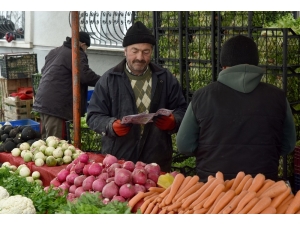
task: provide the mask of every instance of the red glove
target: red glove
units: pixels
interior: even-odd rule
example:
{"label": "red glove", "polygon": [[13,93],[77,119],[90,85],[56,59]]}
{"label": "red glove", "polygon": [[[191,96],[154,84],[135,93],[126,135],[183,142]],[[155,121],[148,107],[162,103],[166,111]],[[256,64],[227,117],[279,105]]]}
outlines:
{"label": "red glove", "polygon": [[171,130],[175,128],[176,124],[175,119],[173,114],[168,115],[170,116],[160,116],[155,120],[155,124],[159,129],[164,130]]}
{"label": "red glove", "polygon": [[115,133],[119,136],[123,136],[127,134],[129,132],[131,128],[131,126],[126,124],[121,124],[121,120],[117,120],[113,122],[112,127]]}

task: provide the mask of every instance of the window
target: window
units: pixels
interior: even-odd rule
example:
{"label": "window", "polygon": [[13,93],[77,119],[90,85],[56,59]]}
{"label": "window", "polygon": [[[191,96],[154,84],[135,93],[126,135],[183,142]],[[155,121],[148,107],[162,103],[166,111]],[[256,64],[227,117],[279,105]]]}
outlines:
{"label": "window", "polygon": [[6,38],[5,37],[6,33],[8,33],[9,37],[14,39],[12,40],[22,40],[24,39],[25,25],[25,12],[23,11],[0,11],[0,39]]}

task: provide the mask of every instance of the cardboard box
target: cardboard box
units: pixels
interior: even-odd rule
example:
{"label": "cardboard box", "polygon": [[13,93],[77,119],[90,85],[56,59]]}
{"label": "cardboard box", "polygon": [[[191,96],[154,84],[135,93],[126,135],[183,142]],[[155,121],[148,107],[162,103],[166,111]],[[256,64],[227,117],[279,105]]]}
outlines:
{"label": "cardboard box", "polygon": [[20,98],[16,97],[6,97],[8,98],[4,98],[3,110],[4,112],[4,120],[6,121],[24,119],[30,119],[34,116],[31,113],[32,109],[33,101],[32,99],[28,100],[20,100]]}

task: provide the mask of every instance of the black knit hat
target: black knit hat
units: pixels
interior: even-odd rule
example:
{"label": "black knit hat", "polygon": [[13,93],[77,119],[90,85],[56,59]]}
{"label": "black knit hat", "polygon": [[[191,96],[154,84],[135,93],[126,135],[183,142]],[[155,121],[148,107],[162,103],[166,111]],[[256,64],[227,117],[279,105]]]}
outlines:
{"label": "black knit hat", "polygon": [[128,29],[126,34],[123,40],[123,47],[138,43],[148,43],[154,45],[155,45],[155,38],[150,31],[142,22],[138,21],[134,24]]}
{"label": "black knit hat", "polygon": [[248,64],[257,66],[259,61],[258,53],[258,49],[256,43],[250,38],[242,35],[238,35],[227,40],[223,45],[221,50],[220,59],[221,64],[223,67],[228,66],[230,67],[233,66],[241,64]]}
{"label": "black knit hat", "polygon": [[90,37],[88,33],[84,32],[79,32],[79,36],[80,42],[85,43],[89,48],[90,46]]}

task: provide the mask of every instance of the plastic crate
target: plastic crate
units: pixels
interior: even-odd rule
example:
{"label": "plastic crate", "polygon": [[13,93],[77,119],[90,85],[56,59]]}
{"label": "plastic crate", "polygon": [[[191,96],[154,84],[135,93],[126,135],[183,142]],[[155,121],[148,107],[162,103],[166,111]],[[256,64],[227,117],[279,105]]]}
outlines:
{"label": "plastic crate", "polygon": [[[40,123],[37,122],[33,120],[27,119],[23,119],[21,120],[16,120],[8,121],[6,122],[10,122],[12,126],[30,126],[36,131],[40,132]],[[6,123],[4,122],[0,122],[1,125],[3,125]]]}
{"label": "plastic crate", "polygon": [[34,74],[31,75],[31,79],[33,90],[34,96],[36,95],[40,81],[40,80],[42,76],[42,74],[38,73]]}
{"label": "plastic crate", "polygon": [[[90,129],[85,127],[81,127],[80,129],[81,133],[81,150],[87,152],[91,152],[100,153],[101,149],[101,142],[102,136],[98,133],[97,133]],[[66,127],[67,139],[70,144],[74,144],[74,137],[73,122],[71,121],[66,121]]]}
{"label": "plastic crate", "polygon": [[15,79],[26,78],[30,78],[32,74],[34,74],[38,72],[37,65],[37,54],[32,54],[20,53],[18,54],[4,54],[0,55],[0,69],[1,67],[0,74],[1,76],[7,79]]}

